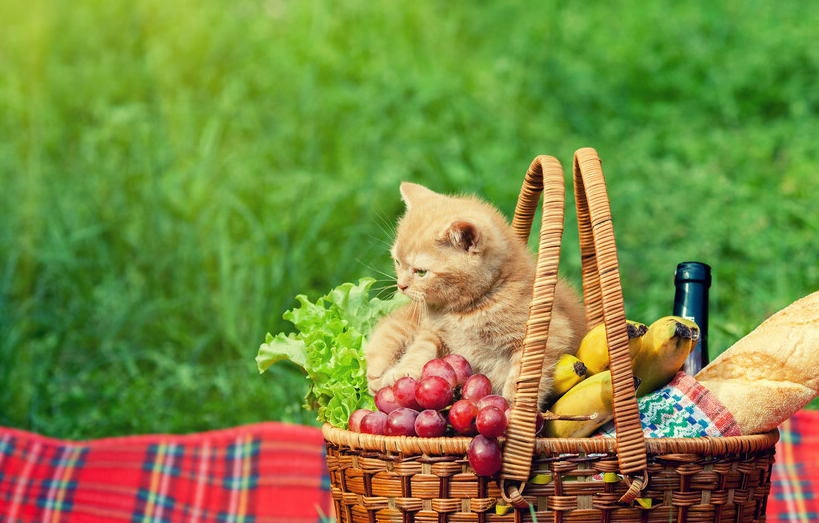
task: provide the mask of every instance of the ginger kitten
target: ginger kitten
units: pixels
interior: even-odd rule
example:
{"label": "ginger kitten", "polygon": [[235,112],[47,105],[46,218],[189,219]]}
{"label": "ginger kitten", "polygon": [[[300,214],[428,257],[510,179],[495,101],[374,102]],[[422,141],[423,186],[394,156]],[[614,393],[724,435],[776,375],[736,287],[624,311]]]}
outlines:
{"label": "ginger kitten", "polygon": [[[398,289],[410,298],[411,302],[381,320],[371,336],[365,351],[370,389],[374,392],[404,376],[420,377],[423,365],[431,359],[453,353],[463,355],[473,367],[473,372],[485,374],[493,383],[493,391],[511,401],[514,396],[535,274],[535,261],[526,244],[518,239],[500,211],[474,197],[451,197],[436,193],[420,185],[404,182],[399,189],[406,206],[406,212],[399,222],[391,254],[395,264]],[[566,282],[558,281],[552,315],[540,392],[541,403],[551,389],[555,364],[562,353],[575,353],[585,331],[585,314],[577,293]]]}

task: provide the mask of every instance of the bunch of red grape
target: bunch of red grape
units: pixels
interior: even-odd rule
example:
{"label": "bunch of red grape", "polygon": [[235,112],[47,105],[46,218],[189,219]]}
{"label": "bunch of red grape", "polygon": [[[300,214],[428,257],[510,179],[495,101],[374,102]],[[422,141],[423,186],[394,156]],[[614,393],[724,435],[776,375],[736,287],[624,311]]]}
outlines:
{"label": "bunch of red grape", "polygon": [[[490,380],[484,374],[473,374],[470,363],[460,355],[450,354],[443,358],[430,360],[423,368],[420,380],[410,377],[404,377],[397,380],[393,386],[380,389],[375,396],[376,411],[361,409],[352,412],[349,421],[349,430],[363,433],[392,436],[440,437],[450,435],[474,436],[469,446],[468,457],[470,464],[478,475],[490,476],[499,471],[502,463],[501,451],[496,439],[505,433],[511,412],[508,402],[502,396],[493,394]],[[542,427],[542,417],[538,416],[539,428]]]}

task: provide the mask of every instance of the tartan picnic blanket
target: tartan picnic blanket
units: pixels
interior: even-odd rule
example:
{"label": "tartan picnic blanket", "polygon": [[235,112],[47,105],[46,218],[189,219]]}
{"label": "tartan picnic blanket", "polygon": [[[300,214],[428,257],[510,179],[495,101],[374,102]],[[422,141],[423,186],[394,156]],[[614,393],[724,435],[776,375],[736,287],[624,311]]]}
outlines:
{"label": "tartan picnic blanket", "polygon": [[0,523],[130,522],[191,523],[316,523],[333,515],[329,479],[326,472],[324,439],[317,428],[274,422],[266,422],[227,429],[180,436],[168,435],[143,435],[74,442],[54,439],[15,429],[0,427]]}
{"label": "tartan picnic blanket", "polygon": [[[50,439],[28,432],[0,427],[0,523],[129,521],[136,522],[218,522],[299,523],[328,521],[333,515],[324,455],[324,442],[319,429],[271,422],[185,436],[148,435],[77,442]],[[819,411],[801,410],[780,426],[781,438],[777,444],[766,521],[778,523],[813,523],[819,521]]]}
{"label": "tartan picnic blanket", "polygon": [[781,436],[776,448],[776,458],[771,477],[772,487],[767,506],[767,521],[771,523],[798,523],[819,522],[819,410],[802,410],[797,412],[779,427]]}

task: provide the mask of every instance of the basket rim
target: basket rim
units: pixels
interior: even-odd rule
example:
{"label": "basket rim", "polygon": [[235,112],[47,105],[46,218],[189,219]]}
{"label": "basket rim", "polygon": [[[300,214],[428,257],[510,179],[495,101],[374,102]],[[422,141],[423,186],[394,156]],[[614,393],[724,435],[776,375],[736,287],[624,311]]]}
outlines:
{"label": "basket rim", "polygon": [[[432,456],[465,455],[473,438],[462,436],[432,438],[374,435],[354,432],[324,423],[321,429],[326,443],[361,451],[369,451],[389,455],[425,455]],[[730,455],[739,455],[773,448],[781,436],[777,428],[761,434],[734,436],[714,436],[690,438],[645,438],[647,453],[654,456],[689,454],[711,457]],[[535,453],[541,455],[580,454],[606,454],[617,455],[617,439],[609,437],[595,437],[593,438],[535,438]],[[506,438],[498,438],[498,442],[503,446]]]}

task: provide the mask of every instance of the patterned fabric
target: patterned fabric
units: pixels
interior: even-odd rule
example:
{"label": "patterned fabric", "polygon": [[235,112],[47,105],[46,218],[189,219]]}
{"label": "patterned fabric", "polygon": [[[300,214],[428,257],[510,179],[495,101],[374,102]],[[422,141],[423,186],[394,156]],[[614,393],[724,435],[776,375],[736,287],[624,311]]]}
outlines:
{"label": "patterned fabric", "polygon": [[[68,442],[44,438],[35,434],[0,427],[0,523],[136,521],[177,522],[318,522],[322,514],[333,517],[322,437],[319,429],[274,423],[267,423],[189,436],[142,436],[83,442]],[[781,439],[778,443],[765,519],[770,523],[816,523],[819,519],[819,411],[801,410],[780,426]]]}
{"label": "patterned fabric", "polygon": [[787,522],[792,523],[819,523],[819,411],[800,410],[779,427],[781,437],[776,448],[776,460],[772,472],[772,490],[768,500],[767,511],[767,523]]}
{"label": "patterned fabric", "polygon": [[[645,437],[675,437],[736,436],[742,434],[732,415],[713,394],[692,377],[680,371],[666,386],[638,400],[638,407]],[[614,437],[616,433],[613,421],[601,428],[595,436]]]}
{"label": "patterned fabric", "polygon": [[75,442],[57,440],[22,431],[0,427],[0,523],[53,523],[76,522],[90,523],[118,521],[162,523],[315,523],[332,514],[329,479],[326,472],[323,437],[317,428],[271,422],[184,436],[149,435]]}

